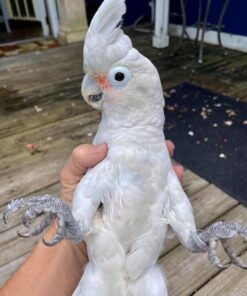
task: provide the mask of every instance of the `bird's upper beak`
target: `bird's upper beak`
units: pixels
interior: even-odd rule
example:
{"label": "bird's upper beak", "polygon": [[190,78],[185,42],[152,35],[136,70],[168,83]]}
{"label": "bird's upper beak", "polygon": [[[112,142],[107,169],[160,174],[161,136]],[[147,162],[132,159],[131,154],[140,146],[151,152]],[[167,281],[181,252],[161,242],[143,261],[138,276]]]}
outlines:
{"label": "bird's upper beak", "polygon": [[82,83],[81,89],[82,95],[84,99],[88,104],[97,109],[101,109],[102,103],[102,95],[103,97],[102,91],[97,82],[92,78],[88,75],[85,75],[83,80]]}

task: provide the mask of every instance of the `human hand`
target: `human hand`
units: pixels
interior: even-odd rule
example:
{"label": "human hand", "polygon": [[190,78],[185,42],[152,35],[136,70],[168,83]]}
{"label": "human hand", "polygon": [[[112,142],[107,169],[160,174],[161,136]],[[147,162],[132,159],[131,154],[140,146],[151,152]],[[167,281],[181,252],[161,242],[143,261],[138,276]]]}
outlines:
{"label": "human hand", "polygon": [[[86,173],[88,169],[96,165],[100,162],[105,158],[107,154],[108,148],[106,144],[95,146],[86,144],[88,145],[81,145],[75,148],[72,153],[67,163],[61,172],[60,178],[61,184],[61,196],[68,201],[71,202],[73,197],[74,192],[77,186],[81,179]],[[180,181],[182,181],[184,170],[182,166],[178,164],[174,164],[173,167]],[[166,143],[169,153],[170,157],[172,157],[174,153],[175,146],[169,139]]]}

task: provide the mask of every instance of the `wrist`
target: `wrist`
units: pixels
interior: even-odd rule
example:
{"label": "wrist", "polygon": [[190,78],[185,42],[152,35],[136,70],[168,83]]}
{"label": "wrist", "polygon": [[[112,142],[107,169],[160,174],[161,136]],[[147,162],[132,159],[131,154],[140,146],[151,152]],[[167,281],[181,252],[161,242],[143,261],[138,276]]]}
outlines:
{"label": "wrist", "polygon": [[[84,266],[88,262],[85,244],[76,244],[65,240],[53,247],[48,247],[40,240],[35,248],[28,258],[12,276],[0,292],[1,295],[6,295],[13,296],[17,294],[20,296],[29,295],[43,296],[44,295],[72,295],[76,288],[83,274]],[[45,240],[50,240],[56,232],[57,227],[55,221],[44,235]]]}

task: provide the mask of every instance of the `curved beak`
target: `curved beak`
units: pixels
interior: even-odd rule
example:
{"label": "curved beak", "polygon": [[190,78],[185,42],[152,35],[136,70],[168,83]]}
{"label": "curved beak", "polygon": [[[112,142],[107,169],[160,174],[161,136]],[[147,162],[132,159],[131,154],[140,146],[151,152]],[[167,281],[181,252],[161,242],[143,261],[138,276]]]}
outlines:
{"label": "curved beak", "polygon": [[81,89],[82,95],[84,99],[88,104],[97,109],[101,109],[102,104],[102,100],[103,94],[101,89],[95,80],[88,75],[85,75],[83,80],[82,83]]}

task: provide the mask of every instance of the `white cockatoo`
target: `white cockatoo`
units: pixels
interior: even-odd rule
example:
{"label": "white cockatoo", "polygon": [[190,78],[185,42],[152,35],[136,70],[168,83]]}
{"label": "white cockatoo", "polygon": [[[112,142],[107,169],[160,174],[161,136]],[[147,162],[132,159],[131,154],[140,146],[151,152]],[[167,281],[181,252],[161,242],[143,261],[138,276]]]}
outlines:
{"label": "white cockatoo", "polygon": [[44,241],[47,245],[53,245],[66,238],[78,242],[85,240],[87,245],[89,261],[82,278],[73,296],[164,296],[168,295],[164,273],[157,264],[170,226],[184,246],[191,252],[208,252],[210,261],[218,267],[223,267],[216,253],[217,242],[221,241],[233,264],[244,267],[239,258],[233,254],[229,245],[229,239],[239,234],[247,240],[247,228],[239,224],[231,222],[220,222],[216,223],[203,232],[198,233],[196,227],[191,205],[173,169],[166,145],[163,131],[164,121],[164,98],[159,75],[154,65],[132,46],[131,40],[124,34],[119,25],[126,10],[125,0],[105,0],[93,18],[86,37],[84,48],[84,69],[86,74],[82,83],[82,94],[87,103],[102,112],[102,118],[93,144],[107,143],[109,149],[107,157],[95,167],[89,170],[80,182],[74,195],[72,208],[63,201],[50,195],[14,200],[5,209],[3,215],[5,223],[10,212],[14,212],[25,206],[30,206],[24,216],[24,223],[42,212],[47,214],[40,226],[20,235],[26,237],[39,234],[49,225],[56,214],[59,222],[57,235],[50,242]]}

